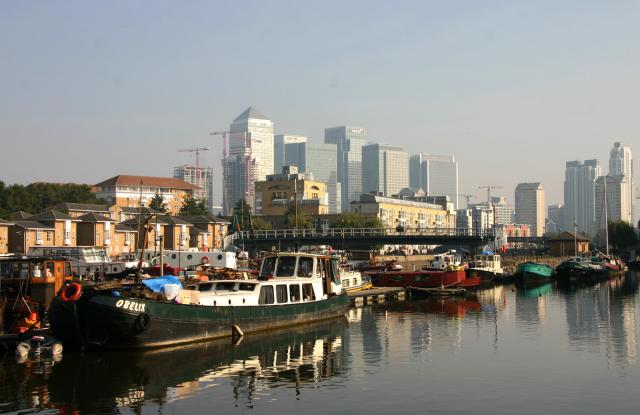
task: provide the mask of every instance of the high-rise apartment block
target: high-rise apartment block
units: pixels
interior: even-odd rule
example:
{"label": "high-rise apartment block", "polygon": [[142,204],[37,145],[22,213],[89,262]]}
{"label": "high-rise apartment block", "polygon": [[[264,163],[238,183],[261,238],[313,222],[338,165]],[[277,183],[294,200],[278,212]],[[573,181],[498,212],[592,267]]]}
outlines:
{"label": "high-rise apartment block", "polygon": [[507,225],[515,223],[515,210],[514,206],[507,203],[506,197],[500,196],[496,197],[492,197],[491,201],[494,208],[494,220],[496,225]]}
{"label": "high-rise apartment block", "polygon": [[565,229],[562,228],[563,222],[564,206],[561,204],[555,204],[553,205],[549,205],[547,209],[547,230],[555,233],[560,232]]}
{"label": "high-rise apartment block", "polygon": [[329,213],[341,213],[341,184],[338,180],[338,156],[336,144],[299,142],[285,145],[285,165],[290,165],[297,166],[301,172],[312,174],[316,180],[326,183],[329,200]]}
{"label": "high-rise apartment block", "polygon": [[214,202],[213,201],[213,169],[210,167],[198,167],[190,165],[182,165],[174,168],[173,177],[179,179],[183,180],[198,187],[194,192],[194,196],[202,200],[206,201],[209,212],[213,213]]}
{"label": "high-rise apartment block", "polygon": [[458,164],[454,156],[447,156],[424,154],[417,154],[410,157],[410,172],[409,185],[414,189],[422,188],[428,195],[448,195],[453,202],[456,209],[459,207],[458,202]]}
{"label": "high-rise apartment block", "polygon": [[282,168],[288,164],[285,161],[285,150],[287,144],[300,143],[307,143],[307,137],[298,135],[279,134],[274,136],[274,173],[278,174],[282,172]]}
{"label": "high-rise apartment block", "polygon": [[[604,231],[607,221],[626,221],[630,223],[631,219],[630,213],[631,211],[629,194],[630,190],[626,176],[621,175],[615,176],[601,176],[596,180],[595,189],[595,209],[596,233]],[[606,189],[606,199],[605,196],[605,187]]]}
{"label": "high-rise apartment block", "polygon": [[525,224],[530,226],[532,236],[537,237],[543,236],[545,231],[546,213],[546,209],[544,189],[542,183],[521,183],[516,186],[515,193],[515,220],[517,224]]}
{"label": "high-rise apartment block", "polygon": [[325,143],[332,144],[336,144],[337,148],[338,176],[338,180],[341,184],[342,195],[341,199],[342,209],[343,212],[349,212],[349,202],[358,200],[362,191],[362,147],[367,144],[366,130],[362,127],[348,126],[339,126],[325,129],[324,139]]}
{"label": "high-rise apartment block", "polygon": [[265,180],[267,175],[274,172],[274,144],[273,123],[254,108],[250,107],[232,121],[230,126],[229,147],[229,156],[223,162],[223,201],[225,214],[230,214],[232,208],[239,199],[245,198],[251,206],[254,202],[254,183],[259,180]]}
{"label": "high-rise apartment block", "polygon": [[573,231],[574,225],[577,226],[577,231],[591,235],[595,235],[595,182],[598,177],[602,175],[600,165],[597,159],[578,161],[570,161],[566,162],[564,189],[564,212],[563,229]]}
{"label": "high-rise apartment block", "polygon": [[407,187],[409,180],[408,173],[409,155],[400,147],[378,144],[371,144],[362,147],[362,189],[363,193],[368,193],[375,192],[388,197],[399,193],[401,189]]}
{"label": "high-rise apartment block", "polygon": [[634,222],[634,208],[633,185],[633,160],[631,147],[620,142],[615,142],[610,154],[609,167],[609,176],[622,176],[616,180],[627,188],[621,191],[621,195],[625,200],[615,201],[623,209],[620,213],[620,220],[626,221],[630,223]]}

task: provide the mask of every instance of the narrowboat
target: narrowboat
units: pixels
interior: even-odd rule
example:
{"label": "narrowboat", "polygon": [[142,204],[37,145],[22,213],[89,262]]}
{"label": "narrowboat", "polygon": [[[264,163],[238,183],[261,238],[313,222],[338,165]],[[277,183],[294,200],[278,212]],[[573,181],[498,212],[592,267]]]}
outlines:
{"label": "narrowboat", "polygon": [[478,286],[480,282],[480,278],[474,277],[468,278],[463,268],[459,267],[451,270],[427,270],[405,271],[370,271],[366,273],[371,277],[374,286],[379,287],[402,287],[406,288],[411,287],[432,288],[447,287],[463,287],[468,288]]}
{"label": "narrowboat", "polygon": [[140,349],[169,346],[251,333],[325,320],[343,316],[348,308],[348,298],[341,285],[337,261],[329,256],[304,253],[280,253],[265,256],[257,280],[220,280],[199,284],[196,290],[181,290],[179,298],[192,300],[179,302],[158,296],[142,294],[140,285],[120,286],[105,284],[85,285],[71,301],[63,296],[69,287],[63,288],[61,296],[55,298],[48,314],[53,334],[63,342],[66,348],[97,349]]}
{"label": "narrowboat", "polygon": [[529,262],[519,263],[514,274],[515,282],[529,280],[549,281],[553,275],[554,269],[549,265],[541,263]]}

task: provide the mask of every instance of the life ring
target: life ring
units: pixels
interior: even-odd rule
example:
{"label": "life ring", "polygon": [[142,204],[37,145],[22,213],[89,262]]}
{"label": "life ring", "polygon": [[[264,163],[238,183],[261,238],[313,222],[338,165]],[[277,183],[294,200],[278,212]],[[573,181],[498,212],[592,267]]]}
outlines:
{"label": "life ring", "polygon": [[150,316],[146,313],[142,313],[136,318],[135,322],[135,326],[138,331],[142,331],[146,330],[149,326],[151,322]]}
{"label": "life ring", "polygon": [[74,302],[78,300],[81,296],[82,292],[82,288],[80,284],[74,282],[67,285],[62,289],[61,293],[61,297],[62,301],[67,302]]}
{"label": "life ring", "polygon": [[205,257],[202,257],[201,262],[202,265],[209,264],[209,258],[207,256],[203,256]]}

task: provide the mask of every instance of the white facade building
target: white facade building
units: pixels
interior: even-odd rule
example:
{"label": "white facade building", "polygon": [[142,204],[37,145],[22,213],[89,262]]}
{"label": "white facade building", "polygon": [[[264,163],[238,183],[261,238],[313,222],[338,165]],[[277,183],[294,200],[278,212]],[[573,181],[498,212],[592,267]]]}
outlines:
{"label": "white facade building", "polygon": [[538,237],[543,236],[545,232],[546,214],[546,209],[544,189],[542,183],[521,183],[516,186],[515,193],[515,222],[518,224],[525,224],[530,226],[531,232],[531,236]]}
{"label": "white facade building", "polygon": [[280,134],[274,136],[274,174],[279,174],[282,172],[282,168],[287,165],[286,160],[286,145],[289,144],[302,143],[306,143],[308,140],[306,136],[294,135]]}
{"label": "white facade building", "polygon": [[[606,221],[626,221],[630,223],[630,214],[629,197],[630,189],[625,176],[601,176],[596,180],[595,189],[595,206],[596,232],[604,232]],[[606,181],[606,204],[605,201],[605,179]],[[607,214],[605,219],[605,207]]]}
{"label": "white facade building", "polygon": [[620,142],[615,142],[610,154],[609,167],[609,177],[621,176],[627,189],[621,192],[626,200],[620,201],[620,208],[624,210],[620,212],[620,220],[626,221],[630,223],[634,223],[634,218],[633,175],[633,160],[631,147]]}
{"label": "white facade building", "polygon": [[213,213],[214,202],[213,201],[213,169],[210,167],[197,167],[190,165],[182,165],[174,168],[173,177],[179,179],[183,180],[198,187],[194,192],[194,196],[198,198],[206,201],[209,212]]}
{"label": "white facade building", "polygon": [[562,228],[573,233],[574,223],[577,225],[577,231],[585,233],[589,235],[595,235],[596,228],[595,221],[595,180],[602,175],[600,165],[597,159],[578,161],[570,161],[566,162],[564,189],[564,218]]}
{"label": "white facade building", "polygon": [[387,197],[397,194],[404,188],[408,186],[409,179],[408,175],[409,169],[409,156],[402,148],[393,146],[378,144],[371,144],[362,147],[362,193],[368,193],[375,192]]}
{"label": "white facade building", "polygon": [[448,195],[453,202],[456,209],[459,207],[458,200],[458,163],[453,156],[448,156],[424,154],[417,154],[410,157],[410,176],[409,181],[410,187],[416,189],[421,188],[425,191],[427,195]]}

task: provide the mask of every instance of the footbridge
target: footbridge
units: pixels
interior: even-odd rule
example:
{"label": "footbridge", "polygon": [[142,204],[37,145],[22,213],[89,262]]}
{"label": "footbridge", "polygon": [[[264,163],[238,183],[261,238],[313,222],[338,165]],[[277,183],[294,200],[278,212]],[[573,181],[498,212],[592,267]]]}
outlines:
{"label": "footbridge", "polygon": [[242,245],[260,250],[269,250],[273,248],[281,250],[302,246],[315,246],[328,245],[336,249],[369,250],[382,245],[443,245],[476,247],[488,244],[495,240],[494,230],[485,230],[479,231],[462,228],[454,228],[414,229],[410,228],[398,229],[358,228],[331,228],[327,229],[285,229],[244,231],[233,233],[233,242],[237,247]]}

